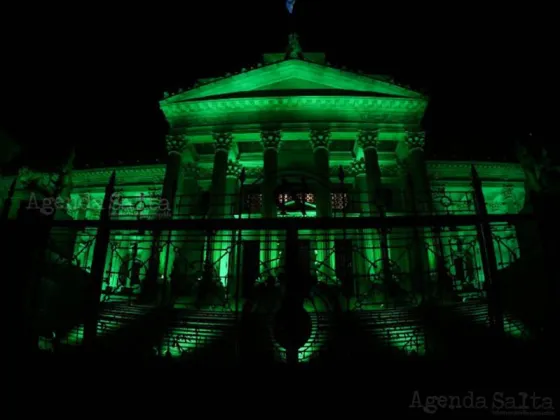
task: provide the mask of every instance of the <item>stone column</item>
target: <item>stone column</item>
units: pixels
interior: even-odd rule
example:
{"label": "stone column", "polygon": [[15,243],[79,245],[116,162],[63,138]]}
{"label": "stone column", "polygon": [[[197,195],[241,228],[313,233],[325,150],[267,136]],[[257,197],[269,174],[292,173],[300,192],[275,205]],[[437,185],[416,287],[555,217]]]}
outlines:
{"label": "stone column", "polygon": [[166,138],[166,143],[168,154],[167,162],[163,184],[162,193],[162,199],[166,200],[167,202],[168,209],[171,214],[175,213],[175,199],[177,191],[180,190],[182,163],[182,155],[186,147],[187,141],[186,136],[182,135],[168,135]]}
{"label": "stone column", "polygon": [[380,210],[384,210],[384,206],[382,194],[382,189],[381,172],[379,164],[379,160],[377,151],[378,143],[378,131],[370,130],[361,130],[358,135],[357,142],[359,147],[363,150],[367,184],[370,211],[369,215],[379,214]]}
{"label": "stone column", "polygon": [[[328,129],[310,130],[310,137],[316,174],[319,180],[316,184],[315,194],[316,210],[317,217],[324,218],[332,216],[332,207],[330,181],[330,171],[329,154],[330,132]],[[318,265],[317,273],[319,281],[323,281],[329,283],[338,283],[335,272],[335,262],[334,245],[330,237],[330,232],[326,231],[318,231],[317,238],[317,257],[316,262]]]}
{"label": "stone column", "polygon": [[[239,249],[236,243],[235,232],[222,230],[218,232],[216,237],[214,253],[214,258],[220,279],[223,285],[228,288],[231,296],[235,291],[235,274],[234,270],[230,270],[230,263],[234,255]],[[225,196],[225,211],[224,218],[230,218],[239,213],[238,205],[240,178],[242,167],[240,163],[236,160],[228,160],[228,164],[226,173]]]}
{"label": "stone column", "polygon": [[[432,208],[432,197],[424,153],[425,136],[424,132],[407,132],[405,141],[408,148],[408,154],[406,161],[408,172],[410,193],[413,195],[413,202],[410,203],[416,214],[425,214],[431,212]],[[429,270],[428,253],[426,243],[427,234],[429,230],[424,227],[413,228],[412,237],[411,270],[412,290],[419,294],[424,295],[427,290],[427,281],[429,277]]]}
{"label": "stone column", "polygon": [[[279,130],[261,131],[261,139],[263,146],[263,179],[261,191],[262,197],[262,218],[273,218],[277,217],[277,208],[275,192],[277,184],[278,160],[278,153],[281,142],[281,133]],[[262,280],[266,280],[269,276],[276,277],[278,266],[278,243],[277,232],[269,231],[261,232],[261,236],[265,239],[260,243],[261,276]]]}
{"label": "stone column", "polygon": [[320,130],[311,130],[310,137],[316,174],[321,181],[316,185],[315,198],[317,213],[317,217],[331,217],[331,198],[330,177],[329,154],[330,132],[327,128]]}
{"label": "stone column", "polygon": [[230,149],[233,143],[233,137],[231,133],[225,132],[213,133],[215,149],[214,163],[212,176],[210,218],[218,218],[223,217],[226,213],[225,207],[226,201],[226,181],[228,166],[228,158]]}
{"label": "stone column", "polygon": [[198,208],[200,193],[198,183],[199,168],[195,162],[189,162],[185,164],[184,163],[182,172],[183,174],[182,184],[179,196],[179,207],[177,215],[183,218],[194,218],[197,214],[199,209]]}
{"label": "stone column", "polygon": [[[371,268],[375,261],[375,258],[372,251],[373,243],[371,236],[361,231],[356,232],[358,252],[357,265],[358,287],[357,294],[362,294],[369,290],[369,284]],[[354,175],[354,186],[356,193],[355,197],[361,215],[366,216],[370,214],[370,209],[369,196],[367,184],[365,160],[361,157],[353,160],[351,167],[352,174]]]}
{"label": "stone column", "polygon": [[[193,281],[193,277],[197,271],[202,270],[202,264],[204,252],[205,238],[204,232],[193,230],[184,231],[177,235],[177,242],[174,249],[179,249],[178,253],[175,257],[175,264],[177,272],[172,273],[172,290],[175,295],[182,295],[188,288],[188,280]],[[199,200],[200,194],[198,182],[199,169],[196,163],[191,161],[183,165],[183,176],[182,185],[178,199],[179,203],[176,217],[183,219],[194,219],[201,216],[199,213]],[[178,282],[173,283],[177,278]]]}
{"label": "stone column", "polygon": [[[217,219],[225,217],[227,213],[227,180],[229,157],[229,152],[233,143],[233,137],[231,133],[227,132],[213,133],[215,149],[214,163],[212,177],[212,183],[210,191],[211,196],[210,201],[209,218],[213,218]],[[212,237],[207,242],[206,257],[206,261],[211,264],[213,272],[213,276],[219,276],[223,281],[222,260],[223,239],[228,232],[222,231],[212,232]]]}
{"label": "stone column", "polygon": [[[369,216],[375,216],[386,217],[386,209],[383,195],[381,175],[378,152],[377,153],[379,135],[379,131],[375,130],[364,130],[359,131],[357,140],[358,146],[363,150],[366,175],[367,195],[369,202]],[[383,279],[386,291],[392,281],[392,275],[390,271],[390,263],[387,232],[382,230],[366,229],[364,232],[366,247],[372,246],[371,250],[368,254],[375,262],[373,269],[369,269],[370,281]]]}
{"label": "stone column", "polygon": [[424,132],[407,132],[406,139],[406,143],[408,147],[407,165],[412,183],[412,192],[414,196],[416,210],[420,213],[429,212],[432,208],[432,198],[431,189],[425,159],[424,147],[425,143],[425,136]]}
{"label": "stone column", "polygon": [[[168,135],[166,138],[166,144],[168,155],[161,196],[162,201],[160,204],[158,217],[170,218],[179,213],[178,208],[175,204],[177,192],[181,190],[182,186],[182,175],[183,153],[187,144],[187,138],[183,135]],[[158,239],[157,235],[154,240],[159,242],[162,250],[159,256],[159,270],[158,274],[160,283],[165,283],[166,287],[170,285],[170,278],[175,261],[176,235],[170,231],[164,231]]]}

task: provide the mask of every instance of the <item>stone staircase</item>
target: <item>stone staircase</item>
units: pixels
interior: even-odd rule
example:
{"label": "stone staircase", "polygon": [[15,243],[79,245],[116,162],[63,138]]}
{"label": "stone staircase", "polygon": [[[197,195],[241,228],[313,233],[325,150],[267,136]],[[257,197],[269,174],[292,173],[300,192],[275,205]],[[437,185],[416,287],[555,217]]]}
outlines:
{"label": "stone staircase", "polygon": [[[148,305],[131,305],[123,303],[115,304],[104,304],[101,310],[97,328],[97,336],[99,339],[107,337],[131,325],[152,312],[154,308]],[[76,326],[59,338],[59,344],[61,348],[82,346],[84,334],[84,325],[81,324]],[[53,351],[54,332],[52,337],[39,337],[39,350]]]}
{"label": "stone staircase", "polygon": [[[220,349],[220,348],[216,349],[216,345],[222,344],[233,336],[236,330],[236,322],[235,313],[225,311],[221,312],[215,311],[193,310],[176,310],[174,315],[168,325],[161,344],[160,355],[174,359],[190,359],[196,355],[205,352],[209,358],[211,353]],[[234,343],[231,349],[225,349],[222,345],[221,350],[225,351],[234,350]]]}
{"label": "stone staircase", "polygon": [[[490,323],[488,315],[488,304],[482,301],[476,301],[472,302],[467,302],[454,305],[450,308],[454,313],[465,319],[465,320],[473,325],[483,327],[489,327]],[[505,313],[504,316],[504,332],[509,336],[524,339],[528,339],[530,335],[527,328],[526,329],[522,322],[514,318],[511,314]]]}
{"label": "stone staircase", "polygon": [[[328,343],[331,337],[332,325],[331,317],[328,313],[310,312],[311,322],[311,335],[307,342],[298,350],[298,363],[307,363],[311,362],[320,355],[321,351],[323,351],[328,347]],[[274,317],[271,315],[267,323],[269,326],[269,339],[273,349],[276,362],[286,363],[287,359],[286,349],[278,344],[274,336]]]}
{"label": "stone staircase", "polygon": [[355,320],[362,331],[366,332],[377,344],[388,349],[396,349],[408,355],[412,354],[425,355],[425,349],[424,323],[420,315],[413,308],[407,307],[402,308],[380,309],[354,312],[356,318]]}

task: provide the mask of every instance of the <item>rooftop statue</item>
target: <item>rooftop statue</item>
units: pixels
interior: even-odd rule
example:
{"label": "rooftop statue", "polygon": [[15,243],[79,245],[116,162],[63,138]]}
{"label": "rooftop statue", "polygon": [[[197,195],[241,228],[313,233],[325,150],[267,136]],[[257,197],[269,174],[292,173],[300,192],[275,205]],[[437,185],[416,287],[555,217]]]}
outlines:
{"label": "rooftop statue", "polygon": [[560,185],[560,167],[554,165],[551,158],[545,149],[540,149],[540,155],[530,152],[526,146],[519,145],[517,149],[517,155],[525,174],[527,192],[542,193],[552,193],[557,192]]}
{"label": "rooftop statue", "polygon": [[293,58],[291,59],[303,58],[303,54],[301,46],[299,42],[299,36],[297,33],[293,33],[289,35],[288,51],[287,49],[286,59],[287,58]]}

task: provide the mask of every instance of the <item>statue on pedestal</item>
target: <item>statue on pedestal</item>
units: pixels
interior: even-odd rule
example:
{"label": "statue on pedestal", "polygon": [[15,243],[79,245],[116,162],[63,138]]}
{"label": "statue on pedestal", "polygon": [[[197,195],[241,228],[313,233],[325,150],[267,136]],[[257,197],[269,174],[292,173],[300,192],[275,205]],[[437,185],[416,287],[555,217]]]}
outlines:
{"label": "statue on pedestal", "polygon": [[560,193],[560,167],[553,164],[552,160],[545,149],[541,148],[540,153],[531,153],[527,147],[518,144],[517,151],[517,156],[524,171],[525,175],[525,205],[530,205],[531,196],[546,196],[551,197]]}
{"label": "statue on pedestal", "polygon": [[289,35],[289,41],[286,56],[286,58],[295,59],[303,59],[303,52],[301,46],[299,42],[299,36],[297,33],[293,33]]}

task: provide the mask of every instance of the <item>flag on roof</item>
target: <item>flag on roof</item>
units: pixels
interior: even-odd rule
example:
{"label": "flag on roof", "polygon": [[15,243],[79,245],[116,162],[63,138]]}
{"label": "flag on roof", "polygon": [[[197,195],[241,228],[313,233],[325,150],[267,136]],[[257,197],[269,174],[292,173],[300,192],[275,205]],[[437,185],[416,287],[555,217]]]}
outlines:
{"label": "flag on roof", "polygon": [[294,5],[296,0],[286,0],[286,6],[289,13],[292,14],[293,12]]}

